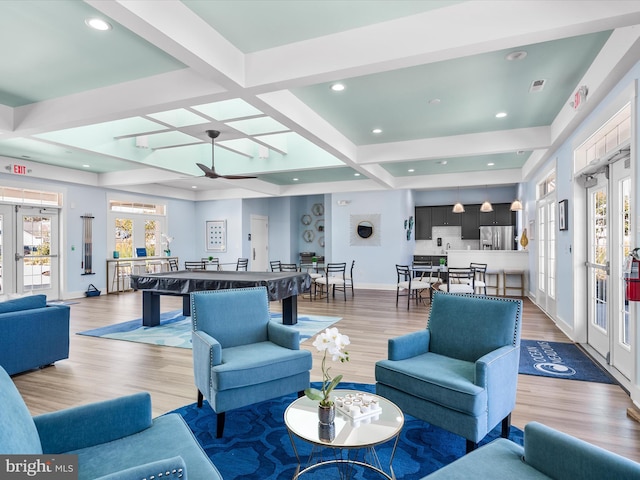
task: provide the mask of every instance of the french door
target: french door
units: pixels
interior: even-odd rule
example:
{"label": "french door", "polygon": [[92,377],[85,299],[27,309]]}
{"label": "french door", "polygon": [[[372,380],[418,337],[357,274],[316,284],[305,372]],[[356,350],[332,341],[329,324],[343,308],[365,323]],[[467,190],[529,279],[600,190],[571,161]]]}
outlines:
{"label": "french door", "polygon": [[604,358],[608,364],[615,368],[627,378],[631,378],[632,371],[633,351],[629,327],[629,303],[625,297],[624,264],[630,251],[631,193],[631,183],[629,161],[621,160],[609,165],[608,174],[602,173],[597,175],[597,184],[587,189],[588,239],[587,279],[588,325],[587,330],[588,344]]}
{"label": "french door", "polygon": [[39,207],[33,207],[6,205],[0,205],[0,293],[5,294],[41,293],[46,294],[49,300],[59,299],[59,263],[58,252],[59,230],[57,209],[47,209]]}
{"label": "french door", "polygon": [[556,215],[557,203],[555,199],[555,195],[551,195],[538,202],[537,209],[538,253],[537,263],[538,273],[536,297],[537,304],[548,314],[552,316],[555,315],[556,309]]}

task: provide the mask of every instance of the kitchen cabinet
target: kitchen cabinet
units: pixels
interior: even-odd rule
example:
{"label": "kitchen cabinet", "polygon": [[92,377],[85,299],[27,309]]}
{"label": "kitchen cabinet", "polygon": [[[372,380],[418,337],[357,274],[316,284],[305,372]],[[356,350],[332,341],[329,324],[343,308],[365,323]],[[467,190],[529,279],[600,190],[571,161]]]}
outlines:
{"label": "kitchen cabinet", "polygon": [[423,206],[421,207],[415,207],[415,240],[432,240],[432,208]]}
{"label": "kitchen cabinet", "polygon": [[461,226],[461,219],[460,217],[464,214],[457,214],[452,212],[452,206],[435,206],[431,208],[432,226]]}
{"label": "kitchen cabinet", "polygon": [[486,225],[487,226],[504,226],[515,225],[515,212],[510,211],[510,204],[507,203],[503,204],[493,204],[493,212],[479,212],[480,226]]}
{"label": "kitchen cabinet", "polygon": [[479,212],[480,205],[466,205],[464,213],[460,214],[461,220],[461,235],[463,240],[480,240],[480,232],[479,227],[480,225]]}

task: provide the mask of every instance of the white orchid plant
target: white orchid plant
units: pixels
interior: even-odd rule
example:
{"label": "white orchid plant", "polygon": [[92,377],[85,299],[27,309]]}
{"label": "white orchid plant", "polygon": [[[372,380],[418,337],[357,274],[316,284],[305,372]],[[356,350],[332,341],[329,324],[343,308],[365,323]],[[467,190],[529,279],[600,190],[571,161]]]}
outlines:
{"label": "white orchid plant", "polygon": [[349,337],[339,333],[338,329],[334,327],[328,328],[323,332],[318,334],[312,345],[320,352],[324,352],[321,367],[323,377],[321,389],[309,388],[305,390],[305,395],[313,400],[319,400],[320,406],[330,406],[334,403],[330,396],[331,391],[339,384],[343,377],[342,375],[338,375],[332,378],[329,373],[330,367],[326,367],[327,356],[330,355],[332,361],[339,361],[342,363],[349,360],[349,353],[343,349],[350,344]]}
{"label": "white orchid plant", "polygon": [[169,236],[163,233],[161,235],[164,240],[162,243],[164,244],[162,245],[166,245],[166,249],[165,247],[164,252],[168,255],[170,252],[170,245],[171,243],[174,239],[174,237]]}

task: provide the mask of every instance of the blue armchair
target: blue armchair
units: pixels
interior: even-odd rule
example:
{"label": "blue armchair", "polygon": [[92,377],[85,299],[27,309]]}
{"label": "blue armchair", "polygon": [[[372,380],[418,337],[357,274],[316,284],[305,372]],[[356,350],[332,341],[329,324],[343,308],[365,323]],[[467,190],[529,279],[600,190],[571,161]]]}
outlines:
{"label": "blue armchair", "polygon": [[489,431],[502,421],[502,437],[508,436],[511,412],[515,405],[519,360],[522,300],[435,292],[427,329],[389,340],[387,360],[378,361],[375,366],[376,392],[397,404],[404,412],[461,436],[467,439],[467,452],[473,450]]}
{"label": "blue armchair", "polygon": [[230,410],[295,392],[302,396],[304,390],[309,387],[312,358],[310,351],[300,350],[299,331],[271,320],[269,312],[269,303],[266,287],[246,288],[195,292],[191,294],[192,336],[195,384],[198,390],[198,406],[201,407],[205,397],[217,415],[217,437],[222,438],[226,412]]}
{"label": "blue armchair", "polygon": [[51,455],[70,454],[78,456],[78,480],[139,480],[143,478],[188,479],[187,474],[194,479],[222,480],[219,472],[206,455],[179,414],[168,414],[155,419],[151,419],[151,401],[148,393],[142,393],[31,417],[27,407],[6,371],[0,367],[0,454]]}

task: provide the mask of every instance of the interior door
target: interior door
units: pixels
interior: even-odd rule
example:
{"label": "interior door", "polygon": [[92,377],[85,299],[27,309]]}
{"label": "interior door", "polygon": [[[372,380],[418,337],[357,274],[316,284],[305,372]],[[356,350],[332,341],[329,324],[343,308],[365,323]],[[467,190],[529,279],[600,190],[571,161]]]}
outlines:
{"label": "interior door", "polygon": [[39,293],[46,294],[49,300],[59,299],[58,214],[58,210],[33,207],[18,207],[16,218],[16,249],[14,253],[16,280],[15,288],[17,293]]}
{"label": "interior door", "polygon": [[538,273],[536,297],[537,304],[546,312],[551,315],[555,315],[556,307],[556,229],[557,227],[556,216],[557,203],[552,195],[538,202],[537,210],[538,254],[537,262],[538,266]]}
{"label": "interior door", "polygon": [[250,221],[251,225],[251,258],[250,271],[269,271],[268,264],[268,217],[265,216],[251,215]]}

